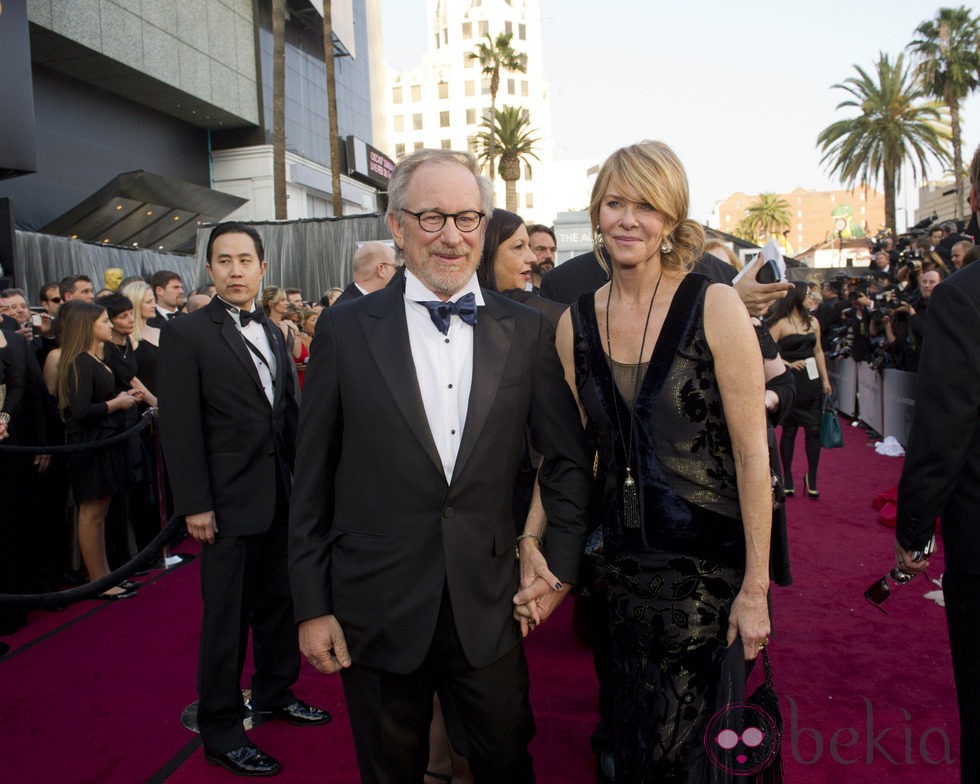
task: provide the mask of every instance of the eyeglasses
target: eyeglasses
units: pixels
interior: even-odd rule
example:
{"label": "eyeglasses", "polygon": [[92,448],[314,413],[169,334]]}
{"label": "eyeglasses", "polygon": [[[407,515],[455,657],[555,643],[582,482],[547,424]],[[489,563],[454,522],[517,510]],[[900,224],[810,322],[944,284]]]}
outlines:
{"label": "eyeglasses", "polygon": [[60,304],[62,303],[62,299],[59,295],[58,297],[51,297],[46,299],[45,301],[47,302],[51,302],[56,304]]}
{"label": "eyeglasses", "polygon": [[453,219],[454,224],[459,231],[466,233],[474,231],[485,217],[484,213],[473,210],[464,211],[453,214],[449,214],[433,210],[414,212],[402,208],[401,211],[413,216],[417,219],[422,230],[432,234],[441,231],[449,218]]}

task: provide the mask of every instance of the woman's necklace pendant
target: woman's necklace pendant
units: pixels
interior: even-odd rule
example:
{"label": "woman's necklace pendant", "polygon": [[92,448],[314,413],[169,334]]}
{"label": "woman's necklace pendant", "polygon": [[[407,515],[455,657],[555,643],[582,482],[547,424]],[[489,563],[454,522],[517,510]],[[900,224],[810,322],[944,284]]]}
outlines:
{"label": "woman's necklace pendant", "polygon": [[640,528],[638,498],[636,484],[631,473],[631,469],[627,466],[626,475],[622,489],[623,501],[624,527],[630,529],[636,529]]}

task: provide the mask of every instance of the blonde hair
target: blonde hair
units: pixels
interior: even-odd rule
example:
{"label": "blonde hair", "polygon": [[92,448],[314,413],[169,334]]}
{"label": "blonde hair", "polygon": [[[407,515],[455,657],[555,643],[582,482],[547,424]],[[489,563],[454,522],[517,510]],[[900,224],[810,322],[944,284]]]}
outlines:
{"label": "blonde hair", "polygon": [[599,224],[599,213],[602,200],[613,182],[627,186],[664,216],[664,239],[669,240],[673,247],[668,253],[661,253],[661,264],[665,270],[689,270],[700,255],[704,239],[703,228],[696,222],[688,219],[689,195],[686,173],[675,153],[664,142],[645,140],[616,151],[603,163],[593,187],[589,207],[596,256],[601,266],[609,272],[601,247]]}
{"label": "blonde hair", "polygon": [[[706,241],[703,247],[703,253],[708,254],[715,250],[721,251],[728,263],[732,265],[737,270],[741,271],[743,265],[739,258],[729,246],[720,240],[716,239],[712,239]],[[722,258],[716,254],[712,254],[719,258]]]}
{"label": "blonde hair", "polygon": [[146,321],[142,313],[142,308],[146,293],[152,291],[148,283],[144,281],[135,281],[128,284],[122,289],[121,293],[129,299],[133,303],[134,329],[132,335],[132,339],[136,344],[142,340],[142,334]]}
{"label": "blonde hair", "polygon": [[263,289],[261,300],[262,306],[266,316],[271,315],[272,309],[278,303],[286,298],[286,290],[278,286],[268,286]]}

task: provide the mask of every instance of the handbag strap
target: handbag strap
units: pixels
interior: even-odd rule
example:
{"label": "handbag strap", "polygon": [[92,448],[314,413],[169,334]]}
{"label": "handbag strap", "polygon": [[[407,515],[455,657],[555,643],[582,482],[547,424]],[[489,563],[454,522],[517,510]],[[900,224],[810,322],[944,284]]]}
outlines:
{"label": "handbag strap", "polygon": [[773,674],[768,654],[766,648],[762,648],[762,655],[765,685],[775,694]]}

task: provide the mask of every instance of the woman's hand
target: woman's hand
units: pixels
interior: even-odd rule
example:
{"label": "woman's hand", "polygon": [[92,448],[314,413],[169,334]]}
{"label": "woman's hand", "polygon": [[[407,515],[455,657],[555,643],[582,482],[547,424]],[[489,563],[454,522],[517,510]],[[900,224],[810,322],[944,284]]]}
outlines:
{"label": "woman's hand", "polygon": [[758,586],[743,585],[732,605],[728,623],[727,644],[731,645],[737,636],[741,636],[746,660],[753,660],[768,642],[770,628],[769,612],[766,591]]}
{"label": "woman's hand", "polygon": [[792,370],[799,370],[801,371],[805,369],[806,363],[805,359],[795,361],[791,362],[784,360],[786,367]]}
{"label": "woman's hand", "polygon": [[824,379],[822,385],[822,390],[824,395],[828,395],[832,394],[832,388],[830,383],[828,379]]}
{"label": "woman's hand", "polygon": [[563,599],[568,590],[550,569],[537,541],[530,537],[518,542],[520,557],[520,590],[513,600],[515,605],[514,617],[521,623],[522,637],[526,637],[536,626],[546,620]]}

